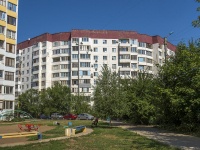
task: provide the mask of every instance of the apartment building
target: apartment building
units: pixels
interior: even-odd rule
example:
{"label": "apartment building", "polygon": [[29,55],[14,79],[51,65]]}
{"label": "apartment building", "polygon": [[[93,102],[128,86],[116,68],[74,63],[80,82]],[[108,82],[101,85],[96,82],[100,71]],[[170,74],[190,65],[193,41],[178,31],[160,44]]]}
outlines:
{"label": "apartment building", "polygon": [[[23,92],[31,88],[41,90],[53,86],[55,82],[59,82],[63,85],[69,86],[73,94],[83,94],[86,96],[92,96],[93,88],[96,84],[96,81],[103,65],[107,65],[114,71],[120,71],[120,75],[123,77],[129,76],[130,77],[135,77],[138,75],[138,71],[143,71],[154,74],[157,72],[155,64],[163,64],[165,56],[164,44],[164,39],[159,36],[151,36],[131,31],[94,30],[73,30],[70,32],[65,32],[53,34],[46,33],[25,41],[18,44],[16,62],[17,69],[16,70],[16,97]],[[167,43],[167,56],[176,54],[174,52],[176,47],[170,43]]]}
{"label": "apartment building", "polygon": [[18,0],[0,0],[0,113],[4,111],[5,110],[12,110],[14,109],[15,91],[15,76],[16,50],[17,32],[17,28],[18,8]]}

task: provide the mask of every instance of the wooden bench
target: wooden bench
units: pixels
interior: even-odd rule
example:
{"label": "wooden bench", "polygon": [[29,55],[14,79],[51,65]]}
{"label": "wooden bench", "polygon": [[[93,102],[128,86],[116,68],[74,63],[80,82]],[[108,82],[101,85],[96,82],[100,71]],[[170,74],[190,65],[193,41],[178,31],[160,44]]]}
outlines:
{"label": "wooden bench", "polygon": [[72,129],[72,135],[76,135],[74,134],[81,132],[86,132],[86,126],[82,125],[78,126],[77,126],[73,128]]}
{"label": "wooden bench", "polygon": [[38,136],[38,140],[41,139],[42,139],[42,134],[36,131],[31,131],[33,132],[25,132],[11,133],[0,134],[0,139],[9,138],[24,137],[37,135]]}

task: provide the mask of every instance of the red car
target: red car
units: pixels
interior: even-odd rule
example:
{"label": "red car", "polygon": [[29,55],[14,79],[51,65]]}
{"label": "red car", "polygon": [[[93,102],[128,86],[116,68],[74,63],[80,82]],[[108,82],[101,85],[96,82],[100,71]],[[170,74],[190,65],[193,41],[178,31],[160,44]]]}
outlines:
{"label": "red car", "polygon": [[73,114],[68,114],[62,117],[65,119],[71,120],[75,120],[77,117],[77,115]]}

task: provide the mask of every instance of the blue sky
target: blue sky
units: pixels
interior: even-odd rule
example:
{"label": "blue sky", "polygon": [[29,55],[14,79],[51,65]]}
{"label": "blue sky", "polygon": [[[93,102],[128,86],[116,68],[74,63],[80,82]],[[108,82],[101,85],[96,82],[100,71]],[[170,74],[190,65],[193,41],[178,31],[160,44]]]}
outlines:
{"label": "blue sky", "polygon": [[18,32],[18,43],[47,32],[50,33],[65,32],[70,31],[73,29],[83,29],[118,30],[128,30],[137,31],[138,33],[152,35],[159,35],[162,37],[167,36],[169,32],[173,31],[174,33],[167,38],[171,43],[176,44],[181,41],[187,42],[192,38],[197,39],[200,35],[200,28],[196,28],[192,27],[191,23],[200,13],[196,12],[196,8],[200,5],[193,0],[19,0],[19,9]]}

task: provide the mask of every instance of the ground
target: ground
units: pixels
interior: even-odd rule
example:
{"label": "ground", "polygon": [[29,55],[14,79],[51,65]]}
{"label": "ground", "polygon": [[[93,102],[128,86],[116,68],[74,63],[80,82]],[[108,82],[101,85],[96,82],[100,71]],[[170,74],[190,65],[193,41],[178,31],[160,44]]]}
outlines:
{"label": "ground", "polygon": [[[11,125],[7,126],[9,125],[4,126],[0,126],[0,135],[4,133],[15,133],[20,132],[22,131],[18,128],[17,124],[15,125]],[[19,138],[13,138],[1,139],[0,141],[0,145],[3,144],[16,143],[20,142],[24,142],[28,140],[28,138],[26,137],[23,137]],[[45,126],[47,125],[43,126],[45,125],[41,126],[40,125],[39,130],[40,132],[44,132],[50,130],[54,128],[54,126]]]}

